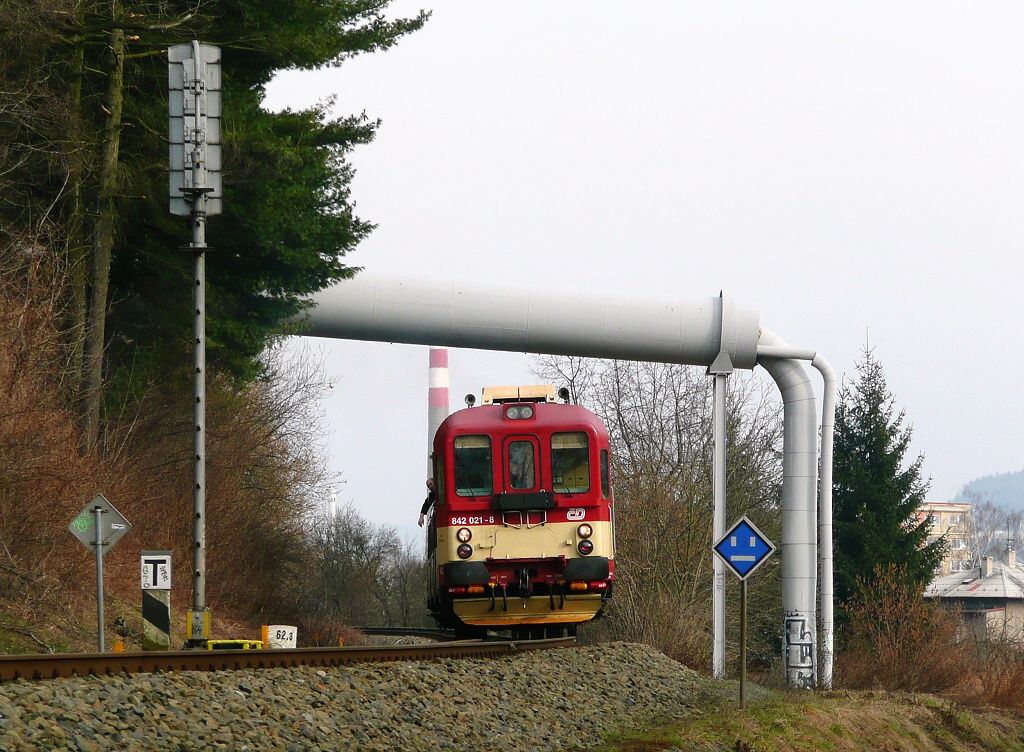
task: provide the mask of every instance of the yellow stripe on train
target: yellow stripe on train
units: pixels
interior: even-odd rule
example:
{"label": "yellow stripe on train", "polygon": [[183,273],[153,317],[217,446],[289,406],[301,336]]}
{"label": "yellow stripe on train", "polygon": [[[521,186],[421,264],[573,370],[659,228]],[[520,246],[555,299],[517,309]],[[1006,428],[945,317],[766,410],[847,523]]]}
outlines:
{"label": "yellow stripe on train", "polygon": [[453,604],[455,614],[468,625],[484,627],[496,627],[515,626],[521,624],[554,624],[579,623],[591,620],[602,606],[602,598],[600,594],[589,595],[566,596],[563,608],[551,609],[548,596],[530,596],[524,605],[522,597],[510,597],[507,601],[508,611],[503,611],[500,596],[493,611],[490,598],[478,599],[458,599]]}

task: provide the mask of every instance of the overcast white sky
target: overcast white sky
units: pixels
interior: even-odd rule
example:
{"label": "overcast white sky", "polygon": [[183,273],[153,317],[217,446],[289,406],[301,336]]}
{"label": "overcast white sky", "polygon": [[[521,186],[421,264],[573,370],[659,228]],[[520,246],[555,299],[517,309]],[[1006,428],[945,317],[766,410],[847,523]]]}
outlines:
{"label": "overcast white sky", "polygon": [[[702,3],[561,1],[504,3],[443,0],[426,27],[386,53],[356,59],[335,70],[284,73],[269,87],[268,107],[303,107],[333,94],[338,115],[364,111],[383,120],[377,140],[354,153],[357,212],[380,226],[349,261],[375,272],[505,282],[518,276],[584,288],[611,287],[625,294],[728,295],[759,310],[762,322],[795,345],[820,349],[840,372],[849,374],[868,336],[915,431],[915,446],[934,480],[931,498],[947,498],[974,476],[1024,467],[1024,391],[1016,383],[1024,365],[1020,298],[1024,164],[1024,4],[1017,2]],[[330,461],[347,481],[340,494],[373,520],[406,526],[417,516],[425,475],[426,348],[317,340],[336,386],[327,402]],[[451,351],[453,409],[484,384],[530,382],[528,355]],[[393,13],[412,14],[425,3],[398,1]]]}

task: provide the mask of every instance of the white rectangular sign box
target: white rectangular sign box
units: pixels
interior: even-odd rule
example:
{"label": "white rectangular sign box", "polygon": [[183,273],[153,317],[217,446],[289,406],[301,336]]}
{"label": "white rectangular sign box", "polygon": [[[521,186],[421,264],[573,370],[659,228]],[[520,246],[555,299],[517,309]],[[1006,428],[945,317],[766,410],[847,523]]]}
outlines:
{"label": "white rectangular sign box", "polygon": [[171,553],[167,551],[142,551],[140,556],[141,572],[141,586],[143,590],[171,590]]}
{"label": "white rectangular sign box", "polygon": [[267,647],[270,649],[293,649],[297,647],[297,631],[296,627],[287,625],[268,625],[268,643]]}

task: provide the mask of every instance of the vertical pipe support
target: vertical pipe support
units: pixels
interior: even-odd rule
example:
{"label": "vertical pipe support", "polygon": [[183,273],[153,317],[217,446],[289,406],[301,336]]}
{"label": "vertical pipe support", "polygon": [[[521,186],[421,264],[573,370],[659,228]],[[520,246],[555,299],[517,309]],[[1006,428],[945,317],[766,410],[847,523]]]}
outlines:
{"label": "vertical pipe support", "polygon": [[[719,337],[719,352],[706,372],[713,377],[713,516],[712,547],[725,535],[727,507],[726,489],[727,471],[727,434],[726,419],[727,397],[727,378],[735,370],[728,349],[735,341],[735,332],[731,329],[735,324],[729,302],[721,291],[718,299]],[[713,627],[712,672],[715,678],[725,679],[725,667],[726,573],[724,563],[716,556],[712,556],[713,570],[713,600],[712,605]]]}
{"label": "vertical pipe support", "polygon": [[[784,358],[794,360],[808,360],[823,378],[823,398],[820,434],[820,450],[817,529],[820,600],[820,636],[818,656],[815,664],[817,685],[825,690],[833,686],[834,650],[834,570],[832,485],[834,432],[838,379],[834,370],[823,356],[812,350],[793,348],[777,344],[778,339],[770,334],[758,348],[758,358]],[[787,631],[791,627],[787,621]]]}
{"label": "vertical pipe support", "polygon": [[782,395],[784,412],[783,467],[783,520],[781,537],[784,623],[782,654],[788,685],[798,688],[813,689],[815,684],[817,636],[816,626],[817,584],[817,477],[818,463],[817,440],[818,426],[815,396],[807,372],[783,340],[769,330],[762,328],[758,346],[758,361],[775,381]]}
{"label": "vertical pipe support", "polygon": [[[713,432],[714,446],[713,469],[713,493],[714,501],[712,545],[716,544],[726,532],[726,391],[728,375],[724,373],[714,373],[713,378],[714,389],[713,396]],[[713,555],[713,675],[720,679],[725,679],[725,615],[726,575],[725,566],[719,557]]]}
{"label": "vertical pipe support", "polygon": [[833,452],[835,417],[838,380],[830,364],[818,353],[811,359],[811,365],[819,371],[823,380],[823,398],[820,445],[819,531],[820,595],[820,654],[818,684],[822,689],[831,689],[833,684],[834,640],[834,579],[832,475],[833,471]]}

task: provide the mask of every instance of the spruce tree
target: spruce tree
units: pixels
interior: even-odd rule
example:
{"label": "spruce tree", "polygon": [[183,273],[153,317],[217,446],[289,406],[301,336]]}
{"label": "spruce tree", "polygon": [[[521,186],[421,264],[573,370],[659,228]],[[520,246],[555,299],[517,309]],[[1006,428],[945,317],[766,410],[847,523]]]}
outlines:
{"label": "spruce tree", "polygon": [[900,568],[915,586],[922,587],[930,580],[942,557],[944,544],[941,540],[927,543],[930,525],[927,519],[918,522],[917,513],[929,488],[929,481],[921,476],[922,454],[905,465],[913,429],[905,424],[906,410],[896,411],[894,397],[887,386],[882,365],[868,348],[856,367],[857,375],[852,384],[845,384],[841,390],[836,419],[834,454],[834,525],[836,593],[840,603],[848,602],[858,589],[858,580],[870,585],[876,571],[884,571],[890,564]]}

